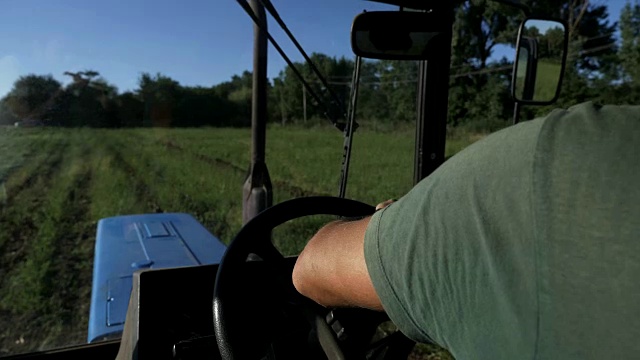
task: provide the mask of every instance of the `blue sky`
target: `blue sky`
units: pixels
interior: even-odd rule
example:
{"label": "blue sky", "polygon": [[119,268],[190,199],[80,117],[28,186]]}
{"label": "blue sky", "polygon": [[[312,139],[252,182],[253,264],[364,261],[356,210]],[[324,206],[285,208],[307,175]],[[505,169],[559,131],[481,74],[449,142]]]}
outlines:
{"label": "blue sky", "polygon": [[[7,93],[18,76],[30,73],[51,74],[63,83],[71,81],[62,72],[95,69],[122,91],[135,88],[140,72],[160,72],[177,80],[182,84],[209,86],[228,80],[231,76],[252,68],[253,35],[251,20],[234,0],[116,0],[112,1],[96,0],[0,0],[0,97]],[[393,7],[359,0],[271,0],[307,52],[319,51],[334,56],[353,56],[349,44],[349,31],[353,17],[363,10],[385,10]],[[297,61],[303,60],[282,34],[273,21],[270,28],[290,56]],[[274,49],[269,49],[269,77],[276,76],[285,64]],[[607,1],[612,22],[617,20],[625,0]]]}

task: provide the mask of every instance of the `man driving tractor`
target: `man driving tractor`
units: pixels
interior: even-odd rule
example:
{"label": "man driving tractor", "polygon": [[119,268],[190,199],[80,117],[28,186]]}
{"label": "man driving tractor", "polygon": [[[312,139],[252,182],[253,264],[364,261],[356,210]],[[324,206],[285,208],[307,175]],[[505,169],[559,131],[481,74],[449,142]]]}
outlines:
{"label": "man driving tractor", "polygon": [[458,359],[536,359],[631,358],[640,353],[640,289],[637,284],[640,273],[640,166],[637,141],[640,137],[640,106],[597,106],[585,103],[566,110],[555,110],[546,117],[519,124],[490,135],[453,157],[398,201],[381,203],[374,215],[355,221],[335,221],[324,226],[309,242],[297,261],[293,275],[294,286],[304,295],[327,307],[360,307],[384,311],[403,333],[417,342],[434,342],[447,349]]}

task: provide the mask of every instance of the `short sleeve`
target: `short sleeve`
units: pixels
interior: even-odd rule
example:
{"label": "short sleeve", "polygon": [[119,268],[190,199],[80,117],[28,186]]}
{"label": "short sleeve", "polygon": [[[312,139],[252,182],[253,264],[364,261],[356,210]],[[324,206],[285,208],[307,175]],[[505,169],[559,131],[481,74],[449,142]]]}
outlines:
{"label": "short sleeve", "polygon": [[372,281],[384,308],[401,331],[417,342],[434,342],[446,348],[457,358],[476,358],[479,348],[488,359],[493,354],[515,358],[534,356],[537,314],[536,257],[534,223],[532,174],[537,140],[544,120],[537,119],[502,130],[477,142],[450,159],[398,201],[373,215],[365,233],[365,259]]}

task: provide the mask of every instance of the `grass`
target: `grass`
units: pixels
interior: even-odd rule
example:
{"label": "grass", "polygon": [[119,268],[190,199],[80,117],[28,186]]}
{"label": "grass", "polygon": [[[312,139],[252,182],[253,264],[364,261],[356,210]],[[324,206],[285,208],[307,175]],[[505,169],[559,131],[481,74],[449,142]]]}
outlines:
{"label": "grass", "polygon": [[538,65],[536,76],[535,93],[534,100],[549,101],[555,96],[557,90],[557,86],[560,79],[561,65],[560,63],[555,63],[540,61]]}
{"label": "grass", "polygon": [[[534,88],[533,101],[542,101],[540,102],[550,101],[555,96],[560,78],[561,64],[557,63],[543,61],[539,61],[537,65],[535,84]],[[518,63],[516,86],[515,92],[518,98],[521,98],[524,90],[525,76],[525,70],[526,62],[522,61]]]}
{"label": "grass", "polygon": [[[94,239],[96,223],[100,218],[129,214],[161,212],[188,212],[224,242],[228,244],[241,226],[242,188],[250,158],[250,131],[246,129],[150,129],[104,130],[76,129],[26,129],[0,128],[0,274],[0,355],[38,350],[85,342],[90,298]],[[337,194],[341,159],[342,133],[332,128],[304,128],[271,126],[267,139],[267,161],[274,188],[274,203],[301,196]],[[414,133],[407,130],[383,133],[360,129],[356,134],[347,196],[371,204],[402,195],[412,187]],[[274,243],[285,255],[297,254],[316,230],[330,217],[316,216],[296,220],[279,227],[274,233]],[[474,134],[457,134],[448,141],[447,154],[451,155],[481,137]],[[435,354],[433,349],[420,348],[423,353]],[[447,354],[435,352],[444,359]]]}

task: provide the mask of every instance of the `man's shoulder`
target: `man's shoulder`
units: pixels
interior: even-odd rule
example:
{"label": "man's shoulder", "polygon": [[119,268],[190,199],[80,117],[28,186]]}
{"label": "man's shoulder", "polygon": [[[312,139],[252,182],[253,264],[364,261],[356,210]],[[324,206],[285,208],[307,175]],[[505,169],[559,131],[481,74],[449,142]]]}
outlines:
{"label": "man's shoulder", "polygon": [[[605,145],[603,141],[610,141],[611,150],[619,151],[621,147],[635,146],[635,142],[625,141],[631,133],[640,136],[640,105],[601,105],[588,101],[565,108],[557,108],[545,115],[495,132],[473,145],[478,147],[469,149],[474,152],[482,148],[491,149],[511,138],[511,144],[517,146],[517,142],[532,140],[536,142],[535,153],[550,154],[557,152],[562,152],[568,155],[574,153],[578,156],[585,151]],[[512,153],[511,156],[535,156],[534,153],[522,154]]]}
{"label": "man's shoulder", "polygon": [[574,105],[566,109],[555,109],[539,120],[549,122],[556,122],[568,126],[577,125],[581,122],[600,121],[607,121],[609,124],[618,126],[623,125],[638,126],[640,119],[640,105],[607,105],[599,104],[589,101]]}
{"label": "man's shoulder", "polygon": [[603,150],[618,151],[623,147],[635,146],[635,142],[629,139],[630,134],[640,134],[640,106],[634,105],[599,105],[588,101],[571,107],[565,110],[559,109],[552,112],[543,119],[544,123],[540,132],[541,150],[548,152],[561,151],[573,151],[582,153],[597,150]]}

